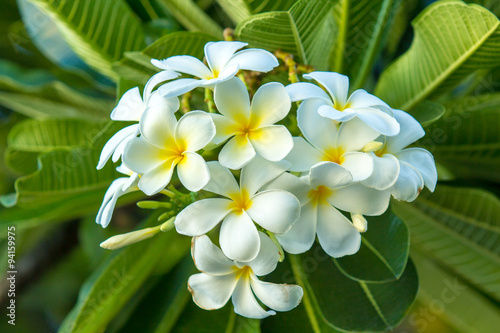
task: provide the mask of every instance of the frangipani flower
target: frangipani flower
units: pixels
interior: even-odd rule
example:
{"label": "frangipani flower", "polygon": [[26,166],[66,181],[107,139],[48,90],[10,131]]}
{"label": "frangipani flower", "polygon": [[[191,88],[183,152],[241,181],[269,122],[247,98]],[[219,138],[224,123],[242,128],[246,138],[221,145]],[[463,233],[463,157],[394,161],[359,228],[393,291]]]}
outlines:
{"label": "frangipani flower", "polygon": [[284,86],[275,82],[266,84],[260,87],[255,94],[251,105],[247,89],[242,81],[237,77],[223,83],[218,84],[215,89],[215,103],[221,115],[211,114],[217,129],[217,133],[213,140],[213,144],[219,144],[230,138],[219,154],[219,160],[222,165],[231,169],[239,169],[254,158],[257,153],[264,158],[271,161],[280,161],[289,153],[293,146],[292,136],[284,125],[273,125],[282,119],[290,112],[291,102]]}
{"label": "frangipani flower", "polygon": [[320,116],[316,111],[323,101],[316,99],[311,99],[303,102],[300,106],[297,112],[298,125],[307,141],[301,137],[294,137],[294,146],[290,154],[284,158],[292,163],[291,171],[298,171],[302,172],[307,171],[314,165],[323,161],[328,161],[336,163],[349,170],[352,175],[354,181],[359,181],[367,178],[372,174],[373,168],[373,161],[369,154],[360,151],[368,144],[372,142],[375,138],[379,137],[379,133],[369,127],[360,120],[355,119],[337,126],[336,122],[330,119]]}
{"label": "frangipani flower", "polygon": [[171,179],[175,167],[177,166],[178,174],[181,183],[190,191],[198,191],[210,181],[210,174],[205,161],[196,151],[202,149],[211,141],[215,134],[215,126],[211,118],[206,112],[198,111],[191,111],[182,116],[178,122],[171,111],[159,108],[149,108],[144,113],[140,121],[141,137],[130,139],[123,156],[123,162],[132,170],[142,175],[138,184],[139,188],[147,195],[156,194],[167,186]]}
{"label": "frangipani flower", "polygon": [[317,111],[321,116],[329,118],[339,122],[346,122],[356,117],[381,134],[389,136],[395,135],[399,133],[399,125],[396,120],[392,115],[391,109],[385,102],[361,89],[355,91],[348,97],[349,87],[349,80],[347,76],[331,72],[313,72],[304,76],[304,78],[313,79],[320,83],[328,92],[330,97],[319,87],[313,84],[302,82],[289,85],[287,89],[292,101],[296,101],[314,98],[325,102],[319,105]]}
{"label": "frangipani flower", "polygon": [[386,137],[384,146],[380,149],[374,152],[374,174],[380,179],[384,177],[392,177],[387,172],[396,165],[399,170],[396,181],[389,189],[393,196],[398,200],[411,201],[415,200],[425,185],[433,193],[437,182],[437,172],[433,156],[430,152],[421,148],[404,148],[424,136],[425,132],[419,122],[406,112],[399,110],[393,110],[394,115],[401,126],[401,131],[399,135],[391,137]]}
{"label": "frangipani flower", "polygon": [[223,41],[219,42],[210,42],[205,45],[205,56],[207,60],[208,68],[203,62],[196,58],[191,56],[175,56],[162,60],[151,59],[151,63],[155,66],[164,70],[171,70],[195,76],[200,79],[184,78],[169,82],[159,88],[159,93],[165,97],[178,96],[190,91],[198,87],[203,87],[212,89],[217,84],[228,80],[235,76],[239,70],[248,70],[262,72],[267,72],[278,66],[278,62],[275,56],[269,52],[261,49],[248,49],[237,52],[236,51],[248,45],[247,43],[232,41]]}
{"label": "frangipani flower", "polygon": [[117,166],[117,171],[121,173],[130,176],[128,177],[123,177],[115,179],[109,187],[104,196],[103,201],[96,217],[96,223],[101,225],[104,228],[108,226],[111,220],[114,209],[117,201],[119,197],[127,193],[140,190],[137,185],[139,180],[138,174],[133,172],[122,164],[118,168]]}
{"label": "frangipani flower", "polygon": [[277,311],[288,311],[296,307],[301,301],[303,294],[302,288],[296,285],[276,284],[260,281],[257,276],[262,276],[271,273],[276,267],[280,256],[274,243],[263,232],[257,232],[260,240],[260,249],[257,255],[252,261],[243,263],[229,260],[218,247],[213,244],[207,236],[194,237],[192,243],[192,256],[196,266],[202,273],[192,275],[188,281],[188,288],[192,295],[195,303],[202,308],[209,310],[219,309],[225,305],[230,297],[234,306],[234,310],[237,314],[250,318],[261,319],[277,313],[273,311],[266,311],[257,303],[256,297],[265,305]]}
{"label": "frangipani flower", "polygon": [[212,179],[204,188],[204,190],[226,197],[205,199],[194,202],[178,214],[175,220],[176,231],[181,234],[191,236],[199,236],[207,233],[223,220],[221,227],[219,240],[223,253],[231,259],[245,262],[253,260],[257,256],[260,246],[260,240],[255,222],[265,229],[275,233],[284,233],[288,231],[299,217],[300,209],[300,204],[296,197],[290,193],[282,190],[271,190],[256,192],[266,183],[274,179],[287,170],[289,164],[285,162],[272,163],[260,158],[256,158],[242,169],[239,186],[230,171],[216,162],[208,162]]}
{"label": "frangipani flower", "polygon": [[353,179],[349,171],[335,163],[329,162],[322,162],[312,167],[309,176],[299,178],[289,173],[285,173],[264,187],[268,189],[282,189],[292,193],[301,201],[301,211],[300,218],[287,233],[275,235],[280,243],[287,252],[296,254],[305,252],[311,248],[317,234],[320,245],[331,257],[340,257],[353,254],[359,250],[361,238],[359,231],[338,209],[354,214],[375,215],[380,215],[386,210],[389,204],[390,195],[389,191],[380,191],[366,187],[358,183],[352,183]]}
{"label": "frangipani flower", "polygon": [[[117,105],[111,113],[111,119],[115,121],[133,121],[138,122],[147,108],[156,108],[168,110],[171,112],[177,111],[179,107],[179,101],[177,97],[166,98],[159,95],[153,89],[161,82],[175,78],[180,74],[170,71],[163,71],[154,76],[146,83],[142,98],[138,87],[133,88],[124,93]],[[102,169],[111,156],[114,163],[120,158],[127,143],[132,139],[140,134],[139,124],[135,124],[126,127],[117,132],[105,145],[102,150],[98,164],[97,169]]]}

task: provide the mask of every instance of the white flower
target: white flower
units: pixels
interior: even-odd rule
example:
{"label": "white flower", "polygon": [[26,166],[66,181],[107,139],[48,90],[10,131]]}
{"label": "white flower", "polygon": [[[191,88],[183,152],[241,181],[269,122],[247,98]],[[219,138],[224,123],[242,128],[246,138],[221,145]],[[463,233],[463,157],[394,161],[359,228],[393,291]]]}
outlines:
{"label": "white flower", "polygon": [[254,158],[257,153],[269,161],[280,161],[289,153],[293,146],[292,136],[284,125],[273,125],[282,119],[290,112],[291,102],[284,86],[275,82],[266,84],[260,87],[255,94],[251,105],[248,92],[243,82],[237,77],[223,83],[218,84],[215,89],[215,103],[221,115],[211,114],[217,129],[217,133],[213,140],[213,144],[219,144],[231,138],[220,152],[219,160],[222,165],[231,169],[239,169]]}
{"label": "white flower", "polygon": [[205,234],[211,230],[222,220],[219,240],[222,249],[226,256],[234,260],[243,261],[251,261],[257,256],[260,246],[257,228],[253,222],[274,233],[284,233],[290,229],[299,216],[300,210],[300,204],[296,197],[290,193],[282,190],[269,190],[256,193],[266,183],[274,179],[285,171],[289,165],[287,162],[272,163],[260,158],[256,158],[241,170],[240,187],[230,171],[216,162],[208,162],[211,180],[203,189],[228,198],[213,198],[197,201],[187,207],[176,216],[175,227],[180,234],[191,236],[197,236]]}
{"label": "white flower", "polygon": [[127,193],[139,190],[137,186],[139,179],[138,174],[133,172],[123,165],[119,166],[116,170],[130,177],[123,177],[115,179],[109,187],[105,194],[103,201],[96,217],[96,223],[100,224],[104,228],[108,226],[111,220],[114,209],[117,201],[119,197]]}
{"label": "white flower", "polygon": [[263,304],[276,311],[288,311],[296,307],[301,301],[303,294],[302,288],[296,285],[276,284],[260,281],[257,276],[262,276],[271,273],[276,267],[280,256],[276,247],[270,239],[260,231],[258,235],[261,244],[259,253],[254,260],[244,263],[230,260],[224,256],[220,249],[213,244],[207,236],[195,237],[192,242],[192,256],[197,268],[204,273],[192,275],[188,281],[188,288],[192,295],[195,303],[203,309],[211,310],[218,309],[224,306],[231,297],[234,309],[237,314],[250,318],[260,319],[276,314],[272,310],[266,311],[260,306],[255,297],[259,299]]}
{"label": "white flower", "polygon": [[321,162],[312,168],[309,176],[299,178],[289,173],[285,173],[264,187],[268,189],[283,189],[294,194],[301,201],[301,211],[300,218],[287,233],[275,235],[286,251],[295,254],[302,253],[310,249],[314,242],[316,233],[320,244],[327,254],[333,257],[340,257],[353,254],[359,250],[361,238],[358,230],[338,209],[351,213],[359,220],[359,214],[372,215],[381,215],[388,207],[390,196],[389,191],[380,191],[366,187],[358,183],[354,183],[351,174],[346,169],[332,162]]}
{"label": "white flower", "polygon": [[348,99],[349,81],[348,77],[337,73],[327,72],[313,72],[304,76],[304,78],[313,79],[320,83],[328,92],[330,97],[320,88],[314,84],[302,82],[293,84],[287,86],[287,90],[292,100],[295,101],[314,98],[324,102],[318,106],[317,111],[320,115],[340,122],[346,122],[356,117],[381,134],[389,136],[395,135],[399,133],[399,125],[392,115],[391,109],[385,102],[361,89],[354,91]]}
{"label": "white flower", "polygon": [[131,139],[124,150],[123,161],[130,169],[142,175],[138,185],[145,194],[152,195],[157,193],[167,186],[171,179],[175,167],[177,166],[178,175],[182,184],[190,191],[198,191],[209,182],[210,176],[205,160],[195,152],[202,149],[211,141],[215,134],[215,126],[211,118],[206,112],[198,111],[192,111],[182,116],[178,122],[171,111],[160,108],[148,108],[144,113],[140,121],[141,137]]}
{"label": "white flower", "polygon": [[[180,74],[170,71],[164,71],[155,75],[146,83],[142,98],[138,87],[133,88],[124,93],[117,105],[111,113],[111,119],[115,121],[131,121],[138,122],[147,108],[157,108],[169,110],[173,112],[177,111],[179,107],[179,101],[177,97],[166,98],[159,95],[153,90],[158,83],[175,78]],[[127,143],[141,132],[137,123],[126,127],[117,132],[105,145],[102,150],[98,164],[97,169],[102,169],[111,156],[114,163],[120,158]]]}
{"label": "white flower", "polygon": [[389,189],[393,196],[398,200],[411,201],[415,200],[425,185],[430,191],[434,191],[437,181],[437,172],[434,159],[431,153],[424,149],[420,148],[404,148],[424,136],[425,132],[422,127],[412,116],[405,112],[400,110],[393,110],[395,117],[401,126],[401,131],[399,135],[391,137],[386,137],[384,146],[373,154],[374,164],[374,174],[378,179],[394,177],[395,164],[398,170],[395,182]]}
{"label": "white flower", "polygon": [[359,181],[367,178],[372,174],[373,168],[373,160],[370,155],[361,151],[366,145],[379,136],[379,133],[369,127],[358,119],[353,119],[338,126],[335,121],[320,116],[316,110],[323,101],[316,99],[310,99],[302,103],[297,112],[298,125],[307,141],[301,137],[294,137],[294,146],[290,154],[284,158],[292,163],[291,171],[308,171],[314,165],[323,161],[330,161],[338,164],[349,170],[353,177],[354,181]]}
{"label": "white flower", "polygon": [[171,70],[195,76],[200,79],[184,78],[169,82],[159,88],[159,93],[164,96],[168,97],[181,95],[198,87],[203,87],[212,89],[217,84],[228,80],[235,76],[239,70],[249,70],[261,72],[267,72],[278,66],[278,62],[274,55],[267,51],[260,49],[248,49],[237,52],[236,51],[248,45],[248,43],[224,41],[219,42],[210,42],[205,45],[205,56],[207,60],[208,67],[195,57],[183,55],[181,56],[175,56],[162,60],[151,59],[151,63],[158,68],[166,70]]}

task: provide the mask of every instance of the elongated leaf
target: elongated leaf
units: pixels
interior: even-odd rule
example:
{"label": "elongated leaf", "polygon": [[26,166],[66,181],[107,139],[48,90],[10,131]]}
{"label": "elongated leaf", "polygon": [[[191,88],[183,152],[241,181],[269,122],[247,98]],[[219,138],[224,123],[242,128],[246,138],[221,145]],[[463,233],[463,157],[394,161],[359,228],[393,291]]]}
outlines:
{"label": "elongated leaf", "polygon": [[428,101],[424,101],[411,111],[410,114],[424,127],[428,126],[433,123],[439,120],[446,112],[446,108],[441,104],[434,102]]}
{"label": "elongated leaf", "polygon": [[494,68],[500,63],[500,21],[489,11],[475,4],[467,5],[459,1],[445,0],[433,3],[417,17],[412,23],[415,33],[415,37],[409,50],[389,67],[382,75],[377,86],[375,93],[391,106],[405,110],[410,110],[428,97],[436,97],[454,87],[471,74],[478,70]]}
{"label": "elongated leaf", "polygon": [[289,10],[292,5],[297,1],[295,0],[224,0],[217,0],[217,3],[220,5],[236,24],[238,24],[252,15],[263,12],[276,11],[284,11]]}
{"label": "elongated leaf", "polygon": [[92,143],[93,138],[101,131],[107,122],[96,123],[83,121],[84,120],[67,119],[57,120],[51,119],[49,120],[27,120],[18,124],[10,131],[8,141],[8,147],[5,154],[5,160],[7,165],[14,170],[25,174],[33,172],[37,169],[37,156],[41,153],[60,148],[67,149],[88,146]]}
{"label": "elongated leaf", "polygon": [[446,105],[447,112],[440,120],[426,128],[427,134],[418,144],[423,145],[433,153],[437,162],[443,165],[457,177],[479,179],[500,182],[500,175],[498,171],[500,163],[500,131],[498,130],[500,121],[500,93],[486,95],[472,96],[449,101]]}
{"label": "elongated leaf", "polygon": [[[493,303],[464,282],[437,265],[418,252],[412,251],[412,257],[420,275],[421,285],[418,298],[429,309],[434,309],[439,307],[441,311],[432,311],[433,315],[439,316],[446,321],[459,332],[470,333],[495,332],[500,325],[500,311]],[[423,315],[416,317],[420,314],[417,312],[414,322],[423,319]]]}
{"label": "elongated leaf", "polygon": [[368,231],[362,234],[362,241],[360,250],[356,254],[340,258],[334,260],[341,272],[350,278],[356,280],[377,282],[378,281],[389,281],[398,279],[403,273],[408,259],[409,251],[409,235],[407,227],[402,220],[389,211],[379,217],[367,217],[368,223]]}
{"label": "elongated leaf", "polygon": [[428,256],[437,260],[440,264],[457,273],[465,280],[497,300],[500,300],[500,221],[498,217],[500,213],[500,200],[490,193],[481,189],[458,188],[439,185],[433,195],[425,193],[413,203],[394,202],[393,211],[410,226],[412,247]]}
{"label": "elongated leaf", "polygon": [[317,247],[300,257],[289,255],[296,278],[307,294],[303,300],[310,317],[314,317],[311,322],[316,322],[319,329],[324,325],[336,329],[360,332],[387,331],[397,326],[407,313],[416,296],[418,285],[418,280],[414,266],[410,260],[400,279],[393,281],[381,283],[371,283],[352,280],[343,275],[338,269],[331,258]]}
{"label": "elongated leaf", "polygon": [[145,45],[144,34],[140,21],[123,0],[76,0],[69,2],[58,0],[29,0],[51,16],[58,26],[67,41],[82,60],[101,73],[116,80],[115,74],[112,70],[112,62],[120,59],[125,51],[141,50]]}
{"label": "elongated leaf", "polygon": [[401,0],[341,0],[334,7],[335,18],[338,28],[338,35],[332,60],[332,68],[334,71],[344,73],[353,79],[349,88],[353,91],[362,87],[372,69],[374,63],[386,39],[384,37],[387,33],[394,14],[398,9]]}
{"label": "elongated leaf", "polygon": [[[171,264],[171,269],[185,255],[189,248],[189,239],[179,235],[174,230],[166,234],[162,233],[148,240],[130,246],[119,252],[114,256],[97,272],[86,283],[81,289],[78,301],[71,313],[60,328],[59,332],[90,332],[103,331],[112,318],[141,287],[147,280],[157,263],[161,260],[168,260]],[[156,216],[151,220],[156,220]]]}
{"label": "elongated leaf", "polygon": [[335,29],[332,17],[330,13],[335,0],[300,0],[288,11],[282,11],[268,12],[254,15],[243,21],[236,27],[235,36],[240,40],[247,42],[253,47],[263,48],[272,51],[280,49],[297,57],[299,62],[317,67],[317,69],[323,70],[327,68]]}

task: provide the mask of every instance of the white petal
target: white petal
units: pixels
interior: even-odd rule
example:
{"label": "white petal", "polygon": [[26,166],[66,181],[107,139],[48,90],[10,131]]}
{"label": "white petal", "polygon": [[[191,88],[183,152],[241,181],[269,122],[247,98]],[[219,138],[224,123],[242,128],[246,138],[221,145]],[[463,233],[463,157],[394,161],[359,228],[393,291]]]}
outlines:
{"label": "white petal", "polygon": [[357,117],[367,124],[369,126],[381,134],[388,136],[393,136],[398,134],[400,130],[400,126],[396,119],[392,116],[378,109],[372,108],[357,108]]}
{"label": "white petal", "polygon": [[144,103],[142,98],[138,87],[134,87],[123,94],[118,103],[111,113],[110,118],[116,121],[139,121],[143,112],[146,108],[146,104]]}
{"label": "white petal", "polygon": [[387,104],[377,97],[369,93],[363,89],[359,89],[354,91],[349,98],[347,103],[350,108],[368,107],[377,106],[382,106],[389,107]]}
{"label": "white petal", "polygon": [[294,102],[312,98],[319,98],[324,100],[328,103],[331,103],[331,99],[325,91],[318,86],[314,84],[306,82],[300,82],[294,83],[286,86],[286,90],[289,95],[292,102]]}
{"label": "white petal", "polygon": [[258,232],[260,241],[260,247],[259,252],[256,258],[249,262],[243,263],[236,263],[240,266],[245,265],[249,266],[256,275],[261,276],[266,275],[274,271],[279,261],[280,255],[278,248],[268,236],[262,232]]}
{"label": "white petal", "polygon": [[193,297],[193,301],[200,307],[207,310],[213,310],[218,309],[224,306],[232,295],[238,281],[235,275],[235,273],[221,276],[213,276],[202,273],[192,275],[188,280],[188,288]]}
{"label": "white petal", "polygon": [[136,136],[140,134],[140,131],[138,123],[137,126],[137,131],[135,136],[130,136],[126,138],[118,145],[113,153],[112,157],[112,161],[115,163],[118,162],[124,153],[124,152],[129,141],[136,137]]}
{"label": "white petal", "polygon": [[245,135],[236,135],[225,144],[219,155],[219,160],[222,165],[231,169],[237,170],[241,168],[253,159],[256,153],[252,145],[248,139]]}
{"label": "white petal", "polygon": [[280,83],[272,82],[262,85],[256,92],[252,100],[251,111],[251,126],[254,128],[273,124],[283,119],[288,113],[291,107],[291,101],[285,87]]}
{"label": "white petal", "polygon": [[238,65],[230,65],[232,66],[227,66],[219,73],[218,77],[207,81],[202,85],[213,90],[216,85],[220,83],[225,82],[231,79],[236,75],[239,70],[239,69]]}
{"label": "white petal", "polygon": [[203,62],[196,58],[191,56],[183,55],[173,56],[163,60],[159,60],[153,59],[151,61],[154,66],[164,69],[168,69],[179,72],[189,74],[202,79],[207,79],[212,78],[212,73]]}
{"label": "white petal", "polygon": [[211,177],[209,182],[204,188],[204,190],[224,196],[229,197],[241,191],[233,175],[228,168],[222,166],[219,162],[212,161],[207,163]]}
{"label": "white petal", "polygon": [[425,135],[425,132],[420,124],[417,120],[407,113],[403,111],[399,110],[393,110],[394,116],[400,125],[400,133],[396,136],[386,138],[386,149],[392,153],[396,153],[417,140],[421,138]]}
{"label": "white petal", "polygon": [[327,254],[335,258],[341,257],[347,255],[351,255],[355,253],[359,250],[361,242],[361,238],[360,234],[350,221],[341,213],[336,209],[327,204],[319,204],[317,207],[318,211],[317,228],[318,239],[321,246]]}
{"label": "white petal", "polygon": [[347,76],[336,73],[330,72],[323,72],[317,71],[308,74],[304,74],[304,78],[313,79],[320,83],[329,93],[332,97],[333,101],[335,102],[335,106],[344,107],[347,101],[348,94],[349,88],[349,79]]}
{"label": "white petal", "polygon": [[219,42],[210,42],[206,44],[204,49],[206,58],[209,65],[213,72],[221,72],[226,65],[229,60],[234,54],[238,50],[248,45],[247,43],[231,41],[221,41]]}
{"label": "white petal", "polygon": [[203,85],[207,81],[205,80],[194,79],[188,78],[183,78],[175,80],[166,83],[160,86],[157,90],[158,94],[164,97],[174,97],[179,96],[193,90],[194,89]]}
{"label": "white petal", "polygon": [[270,182],[263,187],[264,190],[280,189],[291,193],[303,204],[310,200],[308,197],[308,193],[311,189],[309,183],[307,183],[302,179],[289,173],[285,172],[278,177],[274,180]]}
{"label": "white petal", "polygon": [[268,190],[261,192],[251,198],[252,203],[251,207],[247,210],[248,215],[257,223],[264,228],[274,233],[284,233],[288,231],[297,220],[300,214],[300,203],[297,198],[290,193],[282,190]]}
{"label": "white petal", "polygon": [[374,162],[374,166],[373,170],[372,175],[363,181],[362,182],[363,185],[374,188],[380,190],[384,190],[388,188],[393,185],[396,181],[398,177],[399,171],[399,163],[396,157],[390,154],[385,154],[380,157],[377,156],[373,153],[369,153]]}
{"label": "white petal", "polygon": [[212,141],[215,145],[219,145],[235,134],[237,128],[240,126],[232,120],[224,116],[217,114],[210,114],[215,125],[216,129],[216,133]]}
{"label": "white petal", "polygon": [[310,175],[310,183],[312,188],[316,188],[319,186],[325,186],[330,188],[334,188],[344,186],[352,182],[353,181],[353,177],[350,172],[343,167],[333,162],[321,162],[311,168]]}
{"label": "white petal", "polygon": [[211,230],[223,219],[229,214],[231,201],[226,199],[216,198],[209,198],[196,201],[188,206],[179,213],[175,219],[174,223],[178,233],[189,236],[199,236],[205,234]]}
{"label": "white petal", "polygon": [[104,196],[103,201],[100,207],[96,217],[96,223],[100,224],[104,228],[108,226],[112,216],[117,200],[120,196],[124,194],[122,190],[124,182],[128,181],[128,178],[122,178],[118,178],[113,181],[107,190]]}
{"label": "white petal", "polygon": [[253,196],[260,188],[286,171],[291,166],[287,161],[273,162],[266,160],[259,156],[257,156],[243,168],[241,172],[240,179],[241,188],[247,191],[249,196]]}
{"label": "white petal", "polygon": [[175,140],[183,146],[185,150],[192,151],[197,151],[205,147],[212,139],[215,135],[216,129],[212,119],[208,113],[200,111],[191,111],[181,117],[175,129]]}
{"label": "white petal", "polygon": [[301,287],[296,285],[276,284],[261,281],[252,276],[251,283],[252,290],[260,301],[270,308],[277,311],[288,311],[298,306],[303,296],[303,291]]}
{"label": "white petal", "polygon": [[135,172],[142,174],[147,172],[151,170],[164,163],[165,159],[163,155],[163,150],[149,143],[141,137],[135,138],[129,141],[123,155],[123,162],[127,167]]}
{"label": "white petal", "polygon": [[315,240],[316,233],[317,211],[316,206],[311,204],[306,204],[301,207],[301,212],[299,218],[289,231],[283,234],[277,234],[276,236],[285,251],[294,254],[298,254],[306,252],[311,248]]}
{"label": "white petal", "polygon": [[425,149],[419,148],[410,148],[402,150],[398,155],[398,158],[402,161],[406,162],[410,164],[418,170],[423,179],[425,184],[429,189],[432,193],[434,191],[437,181],[437,172],[435,164],[433,155]]}
{"label": "white petal", "polygon": [[286,157],[293,147],[293,140],[291,134],[285,126],[281,125],[271,125],[262,127],[255,131],[251,132],[249,139],[255,150],[264,158],[271,161],[279,161]]}
{"label": "white petal", "polygon": [[260,241],[257,229],[251,219],[245,212],[238,213],[232,212],[224,220],[221,227],[219,240],[222,250],[227,257],[233,260],[244,262],[252,261],[257,256],[260,246]]}
{"label": "white petal", "polygon": [[156,91],[154,91],[151,95],[148,101],[148,107],[158,107],[166,109],[174,113],[179,109],[180,105],[179,98],[177,97],[165,97],[161,95]]}
{"label": "white petal", "polygon": [[288,155],[284,159],[288,161],[292,164],[290,171],[296,171],[301,172],[308,171],[314,165],[322,161],[323,161],[324,154],[309,143],[305,139],[301,137],[293,137],[293,142],[294,144],[292,149]]}
{"label": "white petal", "polygon": [[233,293],[232,300],[234,307],[234,311],[238,314],[245,317],[256,319],[262,319],[267,317],[271,315],[275,315],[275,311],[266,311],[259,305],[254,296],[251,290],[249,281],[246,279],[240,279]]}
{"label": "white petal", "polygon": [[380,215],[386,211],[389,205],[390,195],[389,191],[381,191],[366,187],[358,183],[341,188],[333,190],[333,192],[327,199],[334,207],[349,212],[372,216]]}
{"label": "white petal", "polygon": [[238,78],[233,78],[215,86],[214,99],[218,111],[225,116],[238,124],[242,125],[247,122],[250,116],[250,101],[247,89],[243,82]]}
{"label": "white petal", "polygon": [[358,118],[355,118],[346,122],[342,123],[339,129],[337,137],[337,145],[341,147],[346,151],[358,151],[362,149],[366,144],[374,140],[381,135],[376,131],[371,128]]}
{"label": "white petal", "polygon": [[162,82],[166,81],[171,80],[178,77],[179,73],[169,70],[164,70],[152,76],[147,82],[144,89],[144,101],[147,102],[150,100],[152,92],[156,86]]}
{"label": "white petal", "polygon": [[212,275],[225,275],[233,272],[234,263],[226,257],[218,247],[212,243],[209,237],[205,235],[197,237],[192,237],[191,254],[196,267],[202,272]]}
{"label": "white petal", "polygon": [[321,116],[318,112],[318,109],[325,104],[322,100],[316,99],[312,99],[302,102],[297,111],[297,116],[298,126],[305,137],[312,145],[321,150],[324,150],[336,146],[336,142],[337,126],[335,121],[329,119]]}
{"label": "white petal", "polygon": [[233,55],[229,60],[225,66],[230,66],[236,64],[243,70],[248,70],[262,72],[268,72],[279,65],[279,64],[275,56],[271,53],[265,50],[259,49],[248,49],[237,52]]}
{"label": "white petal", "polygon": [[324,105],[320,107],[319,106],[318,113],[323,117],[328,118],[334,120],[338,122],[345,122],[350,120],[356,117],[357,113],[352,109],[346,109],[342,111],[340,111],[336,109],[329,105]]}
{"label": "white petal", "polygon": [[210,179],[210,175],[208,167],[204,159],[199,154],[191,152],[185,152],[183,158],[179,163],[177,169],[179,179],[184,187],[192,192],[197,192],[207,185]]}
{"label": "white petal", "polygon": [[168,145],[173,143],[175,128],[177,121],[172,111],[156,107],[149,107],[144,113],[140,122],[140,128],[142,136],[145,140],[159,148],[169,148]]}
{"label": "white petal", "polygon": [[170,159],[151,170],[143,174],[138,184],[139,187],[145,194],[150,196],[156,194],[166,187],[169,183],[171,179],[177,160],[173,159]]}
{"label": "white petal", "polygon": [[402,200],[410,202],[415,200],[423,188],[424,186],[424,181],[421,175],[418,170],[408,163],[400,160],[400,172],[397,180],[393,186],[389,188],[390,191],[394,198],[398,200]]}
{"label": "white petal", "polygon": [[361,181],[366,179],[372,175],[373,171],[373,160],[369,154],[360,152],[350,152],[352,153],[347,153],[342,156],[344,160],[341,165],[351,173],[354,181]]}
{"label": "white petal", "polygon": [[106,163],[113,154],[118,147],[122,142],[135,137],[139,134],[139,124],[135,124],[126,127],[122,129],[113,135],[107,142],[104,146],[101,153],[97,167],[98,170],[103,168]]}

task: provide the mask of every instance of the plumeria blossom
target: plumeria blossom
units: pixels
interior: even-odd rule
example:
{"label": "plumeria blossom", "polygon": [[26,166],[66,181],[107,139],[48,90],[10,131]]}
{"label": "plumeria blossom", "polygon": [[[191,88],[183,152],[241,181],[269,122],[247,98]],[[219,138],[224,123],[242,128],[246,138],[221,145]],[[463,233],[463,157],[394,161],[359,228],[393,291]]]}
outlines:
{"label": "plumeria blossom", "polygon": [[248,49],[237,52],[240,49],[248,45],[247,43],[232,41],[222,41],[218,42],[210,42],[205,45],[205,57],[208,63],[208,67],[201,61],[195,57],[183,55],[181,56],[175,56],[162,60],[152,59],[151,63],[158,68],[169,71],[169,70],[184,73],[199,78],[183,78],[166,83],[159,88],[159,93],[163,96],[167,97],[178,96],[188,92],[198,87],[203,87],[213,89],[216,84],[226,81],[234,77],[239,70],[248,70],[262,72],[267,72],[271,70],[279,64],[275,56],[269,52],[261,49]]}
{"label": "plumeria blossom", "polygon": [[247,89],[242,81],[237,77],[223,83],[218,84],[215,89],[215,103],[221,115],[211,114],[217,129],[217,133],[213,140],[213,144],[220,144],[230,138],[221,151],[218,159],[222,165],[231,169],[239,169],[254,158],[257,153],[264,158],[271,161],[280,161],[289,153],[293,146],[292,136],[286,127],[274,124],[283,119],[290,112],[291,102],[285,88],[282,84],[274,82],[263,85],[255,92],[251,105]]}
{"label": "plumeria blossom", "polygon": [[400,110],[394,110],[394,115],[401,126],[401,131],[399,135],[391,137],[386,137],[384,145],[378,150],[374,152],[374,179],[394,178],[394,174],[392,170],[397,168],[399,171],[393,185],[389,189],[392,195],[398,200],[411,201],[415,200],[425,185],[430,191],[434,191],[437,181],[437,172],[433,156],[430,152],[421,148],[404,148],[424,136],[425,132],[420,124],[412,116],[405,112]]}
{"label": "plumeria blossom", "polygon": [[114,209],[117,201],[119,197],[127,193],[139,190],[138,186],[139,179],[139,175],[133,172],[122,164],[118,168],[117,166],[117,171],[121,173],[130,176],[128,177],[122,177],[115,179],[109,187],[105,194],[103,201],[96,217],[96,223],[100,224],[104,228],[108,226],[111,220]]}
{"label": "plumeria blossom", "polygon": [[[179,109],[179,99],[176,97],[167,98],[160,96],[157,92],[152,90],[160,83],[177,77],[180,75],[172,71],[163,71],[152,77],[146,84],[144,90],[142,97],[138,87],[133,88],[124,93],[117,105],[111,113],[111,119],[115,121],[131,121],[138,122],[147,108],[155,108],[169,110],[173,113]],[[122,129],[115,134],[105,145],[102,150],[98,164],[97,169],[102,169],[112,155],[113,162],[117,162],[121,156],[126,145],[130,140],[138,136],[140,132],[139,124],[133,124]]]}
{"label": "plumeria blossom", "polygon": [[191,236],[199,236],[207,233],[212,229],[222,220],[219,239],[222,251],[229,259],[246,262],[254,260],[259,252],[260,240],[255,222],[263,228],[277,234],[288,232],[299,216],[300,210],[300,204],[296,197],[290,193],[279,189],[257,192],[263,185],[274,179],[287,170],[289,164],[285,162],[272,163],[260,158],[256,158],[242,169],[239,186],[229,169],[222,166],[217,162],[209,162],[208,164],[212,178],[204,188],[204,190],[226,197],[204,199],[194,202],[178,214],[175,220],[175,227],[180,234]]}
{"label": "plumeria blossom", "polygon": [[206,112],[198,111],[191,111],[182,116],[178,122],[171,111],[161,108],[148,108],[144,113],[140,122],[141,136],[130,140],[125,149],[123,161],[132,171],[142,174],[138,186],[145,194],[150,195],[156,194],[169,184],[176,166],[181,183],[190,191],[198,191],[209,182],[210,176],[206,162],[196,151],[202,149],[211,141],[215,134],[215,126],[211,118]]}
{"label": "plumeria blossom", "polygon": [[381,215],[388,207],[390,196],[389,191],[380,191],[366,187],[359,183],[353,182],[353,178],[349,171],[333,162],[321,162],[311,168],[310,175],[299,178],[289,173],[285,173],[264,187],[268,189],[282,189],[292,193],[301,201],[301,211],[300,218],[287,233],[275,235],[280,243],[287,252],[296,254],[305,252],[311,248],[317,235],[320,244],[327,254],[333,257],[340,257],[353,254],[359,250],[361,239],[360,232],[338,209],[357,215]]}
{"label": "plumeria blossom", "polygon": [[257,302],[256,297],[266,306],[277,311],[288,311],[296,307],[301,301],[303,294],[302,288],[296,285],[276,284],[260,281],[257,277],[271,273],[276,267],[280,256],[274,243],[263,232],[257,232],[260,240],[260,248],[258,254],[252,261],[246,262],[231,261],[224,255],[220,249],[213,244],[207,236],[194,237],[192,243],[192,256],[197,268],[204,273],[192,275],[188,281],[188,288],[192,295],[195,303],[202,308],[212,310],[222,308],[231,297],[235,313],[249,318],[260,319],[276,314],[273,310],[265,311]]}
{"label": "plumeria blossom", "polygon": [[383,135],[392,136],[399,133],[399,124],[393,116],[391,109],[386,103],[362,89],[358,89],[348,96],[349,88],[349,80],[347,76],[331,72],[313,72],[303,76],[307,79],[314,79],[324,87],[328,92],[328,94],[321,88],[313,84],[305,82],[300,82],[287,86],[287,90],[291,97],[292,101],[306,100],[311,98],[318,99],[324,103],[318,105],[317,111],[321,116],[332,119],[338,122],[346,122],[354,118],[358,118],[369,126]]}
{"label": "plumeria blossom", "polygon": [[307,171],[314,165],[320,162],[327,161],[336,163],[348,170],[352,175],[354,181],[360,181],[366,179],[372,174],[373,168],[373,160],[370,155],[362,151],[364,147],[381,135],[358,119],[353,119],[338,126],[335,121],[323,117],[318,114],[316,110],[323,102],[317,99],[310,99],[302,103],[297,111],[298,125],[305,138],[299,137],[294,137],[294,146],[290,154],[284,158],[292,163],[291,171],[298,171],[302,172]]}

